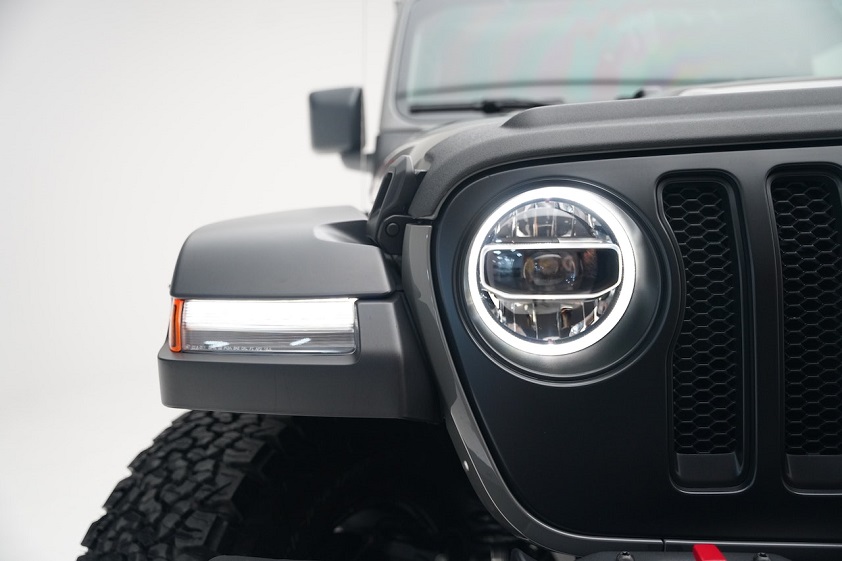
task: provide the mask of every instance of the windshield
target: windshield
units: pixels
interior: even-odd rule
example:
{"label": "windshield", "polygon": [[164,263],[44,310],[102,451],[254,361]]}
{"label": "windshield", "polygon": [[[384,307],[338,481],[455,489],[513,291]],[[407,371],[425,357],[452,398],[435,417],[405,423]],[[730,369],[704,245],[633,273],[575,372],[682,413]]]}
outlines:
{"label": "windshield", "polygon": [[729,81],[789,77],[842,76],[842,0],[493,0],[461,2],[422,0],[412,5],[403,47],[396,94],[398,107],[403,113],[420,112],[425,105],[466,104],[498,99],[543,102],[574,102],[605,100],[635,96],[638,91]]}

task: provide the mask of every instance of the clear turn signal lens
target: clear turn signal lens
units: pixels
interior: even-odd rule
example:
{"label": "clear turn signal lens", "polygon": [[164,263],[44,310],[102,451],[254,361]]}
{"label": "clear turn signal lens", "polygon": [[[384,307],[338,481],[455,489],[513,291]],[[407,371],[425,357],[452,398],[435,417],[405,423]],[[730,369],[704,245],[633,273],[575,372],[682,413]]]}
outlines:
{"label": "clear turn signal lens", "polygon": [[192,352],[242,353],[295,353],[346,354],[353,353],[357,346],[356,300],[352,298],[310,300],[192,300],[174,300],[173,325],[170,334],[170,346],[173,351]]}

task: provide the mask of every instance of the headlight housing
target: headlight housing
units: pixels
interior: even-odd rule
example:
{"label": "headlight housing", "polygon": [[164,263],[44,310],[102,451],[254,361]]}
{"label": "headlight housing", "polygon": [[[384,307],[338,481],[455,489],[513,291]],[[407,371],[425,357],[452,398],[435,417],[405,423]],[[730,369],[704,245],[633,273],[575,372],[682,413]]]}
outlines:
{"label": "headlight housing", "polygon": [[491,212],[476,231],[469,247],[466,269],[465,289],[470,315],[480,334],[493,349],[510,358],[519,353],[549,357],[574,353],[594,345],[615,327],[628,307],[634,290],[636,265],[633,247],[626,225],[631,220],[616,204],[592,191],[572,184],[537,188],[510,198]]}

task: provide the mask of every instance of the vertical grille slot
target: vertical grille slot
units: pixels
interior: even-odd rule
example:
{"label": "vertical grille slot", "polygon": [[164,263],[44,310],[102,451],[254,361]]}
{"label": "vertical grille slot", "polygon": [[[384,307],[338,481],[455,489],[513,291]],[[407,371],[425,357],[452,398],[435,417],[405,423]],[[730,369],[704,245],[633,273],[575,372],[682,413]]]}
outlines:
{"label": "vertical grille slot", "polygon": [[798,486],[824,488],[842,486],[842,354],[842,255],[840,185],[835,173],[817,171],[778,173],[771,178],[770,187],[778,236],[783,294],[784,380],[784,437],[789,479]]}
{"label": "vertical grille slot", "polygon": [[684,271],[684,302],[683,317],[672,355],[672,415],[674,462],[674,473],[679,483],[694,487],[717,487],[737,484],[742,473],[744,445],[745,407],[744,329],[741,290],[741,270],[730,185],[715,179],[670,180],[663,186],[662,197],[664,214],[677,243]]}

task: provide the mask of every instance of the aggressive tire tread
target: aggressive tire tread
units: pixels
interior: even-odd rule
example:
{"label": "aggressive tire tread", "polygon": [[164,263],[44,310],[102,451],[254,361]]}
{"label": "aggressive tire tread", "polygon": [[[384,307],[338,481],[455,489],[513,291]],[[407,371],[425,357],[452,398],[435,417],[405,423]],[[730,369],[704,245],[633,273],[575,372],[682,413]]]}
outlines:
{"label": "aggressive tire tread", "polygon": [[[179,418],[153,441],[152,446],[138,455],[130,464],[131,475],[119,483],[105,502],[105,515],[92,524],[81,544],[89,549],[78,561],[204,561],[222,552],[232,553],[252,548],[254,539],[252,529],[262,518],[255,497],[273,481],[272,470],[285,460],[285,447],[292,449],[301,444],[299,435],[283,419],[256,415],[203,412],[189,412]],[[282,446],[282,440],[299,440]]]}
{"label": "aggressive tire tread", "polygon": [[414,559],[436,559],[439,551],[462,552],[451,558],[471,558],[470,552],[486,551],[490,545],[513,544],[515,539],[490,520],[471,489],[443,427],[408,422],[359,419],[284,418],[230,413],[190,412],[180,417],[129,464],[131,475],[117,485],[105,503],[105,515],[91,526],[82,543],[89,550],[78,561],[207,561],[220,554],[289,559],[345,559],[352,550],[359,559],[391,559],[393,551],[414,551]]}

